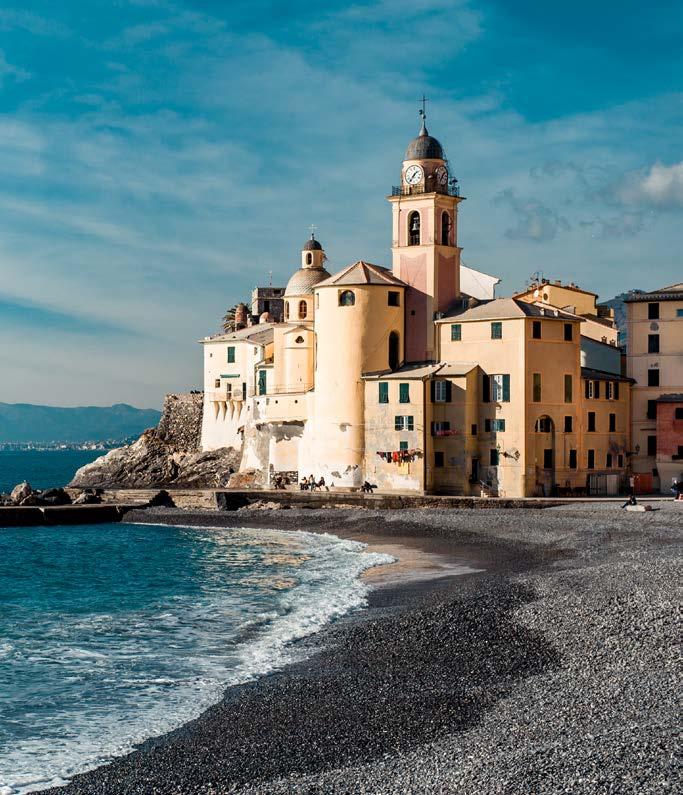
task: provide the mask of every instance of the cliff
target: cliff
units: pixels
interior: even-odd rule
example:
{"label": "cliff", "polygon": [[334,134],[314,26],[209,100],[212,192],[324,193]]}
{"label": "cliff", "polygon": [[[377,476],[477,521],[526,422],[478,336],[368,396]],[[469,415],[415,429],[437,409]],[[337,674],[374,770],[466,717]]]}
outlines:
{"label": "cliff", "polygon": [[199,393],[186,394],[171,394],[166,396],[160,422],[156,428],[146,430],[138,440],[132,444],[113,450],[78,470],[69,486],[81,488],[212,488],[226,486],[232,472],[238,469],[242,452],[231,447],[208,452],[200,452],[200,446],[203,406],[203,395]]}

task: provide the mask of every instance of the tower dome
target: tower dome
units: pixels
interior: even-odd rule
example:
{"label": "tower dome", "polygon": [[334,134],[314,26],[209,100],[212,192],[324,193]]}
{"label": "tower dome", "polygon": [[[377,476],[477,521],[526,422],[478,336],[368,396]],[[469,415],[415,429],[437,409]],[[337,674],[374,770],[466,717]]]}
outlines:
{"label": "tower dome", "polygon": [[285,297],[294,296],[311,295],[316,284],[330,276],[323,264],[325,256],[321,243],[312,234],[302,248],[301,257],[301,267],[292,275],[285,290]]}
{"label": "tower dome", "polygon": [[423,119],[419,134],[409,144],[406,150],[404,160],[413,160],[436,159],[445,160],[443,148],[439,141],[435,138],[429,135],[426,125]]}

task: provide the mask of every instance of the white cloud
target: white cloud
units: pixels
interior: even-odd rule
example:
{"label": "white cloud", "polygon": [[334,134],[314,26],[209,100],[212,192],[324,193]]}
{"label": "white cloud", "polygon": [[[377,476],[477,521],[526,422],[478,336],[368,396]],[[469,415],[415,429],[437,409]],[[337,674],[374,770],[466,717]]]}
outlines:
{"label": "white cloud", "polygon": [[29,79],[31,75],[29,72],[21,68],[8,63],[4,54],[0,49],[0,87],[1,89],[6,79],[11,79],[17,82],[20,82]]}
{"label": "white cloud", "polygon": [[659,162],[655,163],[645,175],[630,188],[626,188],[624,196],[627,201],[636,202],[641,201],[646,204],[662,207],[683,207],[683,161],[667,166]]}

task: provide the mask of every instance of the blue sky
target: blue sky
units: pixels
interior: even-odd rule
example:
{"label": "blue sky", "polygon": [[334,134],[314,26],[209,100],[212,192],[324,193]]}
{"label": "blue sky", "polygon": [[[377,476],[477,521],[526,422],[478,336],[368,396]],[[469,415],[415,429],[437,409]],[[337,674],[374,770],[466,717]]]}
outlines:
{"label": "blue sky", "polygon": [[403,150],[417,128],[417,97],[427,93],[430,132],[442,141],[467,201],[461,207],[459,230],[465,263],[502,277],[501,295],[522,287],[532,272],[576,282],[607,297],[633,287],[652,288],[680,280],[683,201],[682,10],[681,2],[474,2],[451,0],[385,0],[345,3],[178,0],[34,0],[26,4],[7,0],[0,7],[0,401],[72,405],[123,402],[158,407],[165,392],[201,386],[201,351],[195,340],[216,330],[224,308],[247,296],[256,283],[286,283],[313,223],[335,269],[360,258],[390,265],[390,211],[384,197],[398,179]]}

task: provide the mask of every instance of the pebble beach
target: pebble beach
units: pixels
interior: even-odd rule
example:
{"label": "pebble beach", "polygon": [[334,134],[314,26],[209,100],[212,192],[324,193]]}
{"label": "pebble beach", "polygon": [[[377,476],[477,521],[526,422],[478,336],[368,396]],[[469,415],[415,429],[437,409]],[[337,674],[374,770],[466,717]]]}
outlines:
{"label": "pebble beach", "polygon": [[[627,513],[613,503],[587,503],[541,510],[291,510],[190,513],[169,508],[129,513],[127,520],[210,526],[241,526],[326,532],[368,543],[370,548],[394,549],[400,563],[393,578],[384,571],[366,609],[350,614],[305,641],[306,660],[245,685],[229,688],[223,699],[196,720],[50,792],[65,795],[276,793],[660,793],[680,791],[683,783],[677,755],[680,613],[679,579],[683,506],[661,501],[648,513]],[[418,559],[417,575],[407,576],[406,566]],[[471,571],[453,573],[466,562]]]}

